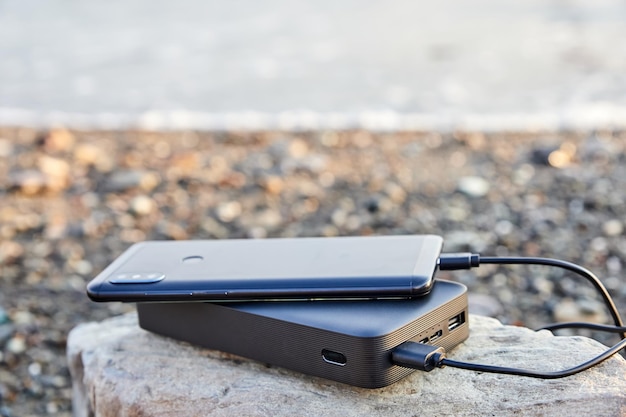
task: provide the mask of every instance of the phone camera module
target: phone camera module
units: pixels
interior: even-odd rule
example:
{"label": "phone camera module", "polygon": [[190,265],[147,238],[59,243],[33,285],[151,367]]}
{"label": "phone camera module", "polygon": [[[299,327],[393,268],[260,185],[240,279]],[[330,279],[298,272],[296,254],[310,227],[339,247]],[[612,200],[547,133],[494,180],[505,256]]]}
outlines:
{"label": "phone camera module", "polygon": [[114,284],[122,284],[153,283],[158,282],[164,279],[166,276],[162,273],[153,271],[151,272],[127,272],[114,274],[108,281]]}
{"label": "phone camera module", "polygon": [[185,264],[194,264],[202,262],[204,259],[203,257],[198,255],[193,255],[195,256],[189,256],[182,259],[182,262]]}

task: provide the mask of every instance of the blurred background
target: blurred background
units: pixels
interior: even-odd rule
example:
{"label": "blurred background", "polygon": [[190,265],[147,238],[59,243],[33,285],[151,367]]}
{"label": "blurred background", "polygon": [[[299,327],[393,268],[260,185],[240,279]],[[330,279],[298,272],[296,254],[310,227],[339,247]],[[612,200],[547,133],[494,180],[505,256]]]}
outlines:
{"label": "blurred background", "polygon": [[[65,357],[66,334],[78,324],[132,311],[134,305],[90,303],[84,292],[86,283],[134,242],[150,239],[209,239],[431,233],[443,235],[446,251],[476,251],[484,254],[550,256],[583,264],[601,276],[622,311],[626,311],[623,265],[626,260],[626,131],[626,4],[620,1],[503,1],[473,0],[461,2],[279,2],[118,1],[102,2],[0,0],[0,416],[71,415],[71,381]],[[587,320],[607,323],[607,312],[591,286],[574,276],[546,268],[485,268],[439,276],[468,284],[471,294],[470,312],[533,328],[555,321]]]}
{"label": "blurred background", "polygon": [[425,2],[319,1],[314,2],[269,0],[261,3],[249,0],[222,2],[144,0],[99,2],[2,0],[0,8],[0,123],[40,124],[61,123],[66,125],[111,128],[132,125],[149,128],[309,128],[448,129],[455,128],[498,129],[623,127],[626,114],[626,46],[624,42],[626,4],[618,0],[529,0],[524,2],[487,0]]}

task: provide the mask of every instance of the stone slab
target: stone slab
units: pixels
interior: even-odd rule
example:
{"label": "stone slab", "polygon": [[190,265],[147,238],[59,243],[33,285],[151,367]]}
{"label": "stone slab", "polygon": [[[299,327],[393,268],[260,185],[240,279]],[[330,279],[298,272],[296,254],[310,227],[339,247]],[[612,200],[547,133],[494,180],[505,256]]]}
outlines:
{"label": "stone slab", "polygon": [[[527,416],[559,416],[586,415],[619,416],[626,414],[626,361],[619,355],[581,374],[559,380],[546,380],[472,372],[448,367],[428,373],[416,372],[392,386],[373,390],[358,388],[281,369],[225,353],[204,349],[152,334],[139,328],[136,313],[130,313],[97,323],[85,323],[73,329],[69,335],[67,352],[73,381],[73,412],[76,417],[141,416],[285,416],[304,415],[327,416],[413,416],[418,415],[463,416],[506,415]],[[556,370],[576,365],[594,356],[605,348],[597,342],[583,337],[555,337],[550,333],[503,325],[495,319],[472,315],[470,319],[471,337],[448,355],[454,359],[489,364],[548,370]]]}

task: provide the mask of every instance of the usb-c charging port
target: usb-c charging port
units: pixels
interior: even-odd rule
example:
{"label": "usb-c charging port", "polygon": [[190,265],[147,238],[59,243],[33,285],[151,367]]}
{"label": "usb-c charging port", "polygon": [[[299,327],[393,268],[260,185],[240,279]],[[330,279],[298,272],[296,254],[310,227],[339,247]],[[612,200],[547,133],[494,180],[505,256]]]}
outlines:
{"label": "usb-c charging port", "polygon": [[465,323],[465,312],[461,312],[461,313],[453,317],[448,320],[448,330],[451,331],[459,327],[464,323]]}
{"label": "usb-c charging port", "polygon": [[331,364],[340,366],[344,366],[347,362],[346,356],[339,352],[333,351],[327,349],[323,349],[321,353],[322,353],[322,357],[324,361]]}
{"label": "usb-c charging port", "polygon": [[429,340],[431,343],[440,338],[443,334],[442,330],[439,330],[433,334],[429,337]]}

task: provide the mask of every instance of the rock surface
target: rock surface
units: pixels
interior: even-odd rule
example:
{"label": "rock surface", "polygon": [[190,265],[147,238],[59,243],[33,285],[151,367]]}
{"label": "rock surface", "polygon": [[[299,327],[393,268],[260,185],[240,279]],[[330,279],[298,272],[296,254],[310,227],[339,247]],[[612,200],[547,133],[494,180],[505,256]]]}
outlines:
{"label": "rock surface", "polygon": [[[139,328],[135,312],[102,321],[81,324],[70,332],[67,351],[73,382],[74,416],[152,416],[187,415],[289,416],[300,415],[331,416],[403,416],[426,415],[483,416],[487,415],[550,416],[590,415],[617,416],[626,413],[626,360],[618,356],[586,372],[565,379],[545,380],[472,372],[448,367],[428,373],[415,372],[394,385],[378,390],[362,389],[273,367],[224,353],[203,349],[152,334]],[[449,354],[451,358],[479,363],[549,370],[557,370],[575,365],[594,356],[604,349],[598,342],[582,337],[553,337],[549,332],[534,332],[525,328],[504,326],[497,320],[480,316],[470,316],[471,337]]]}

